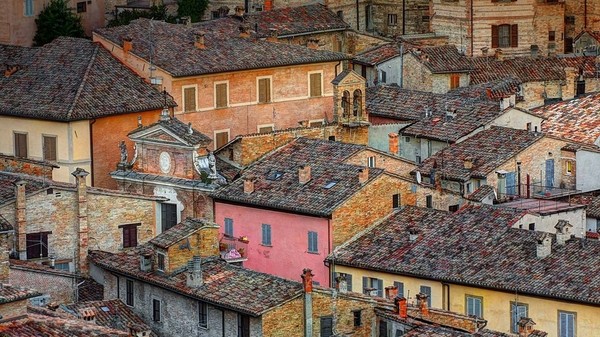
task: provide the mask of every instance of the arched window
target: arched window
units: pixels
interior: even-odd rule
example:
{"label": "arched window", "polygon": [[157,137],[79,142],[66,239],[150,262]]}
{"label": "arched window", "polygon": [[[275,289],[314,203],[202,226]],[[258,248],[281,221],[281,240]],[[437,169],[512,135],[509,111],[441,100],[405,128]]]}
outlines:
{"label": "arched window", "polygon": [[343,117],[346,118],[349,116],[350,110],[350,94],[348,91],[344,91],[343,94],[342,101],[342,105]]}
{"label": "arched window", "polygon": [[358,89],[354,91],[353,96],[353,116],[357,117],[361,117],[362,115],[362,92]]}

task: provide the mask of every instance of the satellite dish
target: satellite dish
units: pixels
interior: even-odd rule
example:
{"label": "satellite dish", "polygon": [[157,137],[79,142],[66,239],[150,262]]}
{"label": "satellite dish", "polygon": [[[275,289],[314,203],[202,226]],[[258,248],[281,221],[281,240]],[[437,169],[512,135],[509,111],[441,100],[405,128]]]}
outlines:
{"label": "satellite dish", "polygon": [[422,179],[421,176],[420,172],[418,170],[416,173],[416,180],[418,184],[421,184]]}

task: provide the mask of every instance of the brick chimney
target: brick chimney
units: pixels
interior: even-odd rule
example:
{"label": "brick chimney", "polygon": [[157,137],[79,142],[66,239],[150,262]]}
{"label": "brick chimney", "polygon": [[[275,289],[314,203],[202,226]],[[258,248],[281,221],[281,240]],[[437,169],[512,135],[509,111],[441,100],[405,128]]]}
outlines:
{"label": "brick chimney", "polygon": [[556,240],[558,245],[564,245],[571,237],[571,229],[573,226],[566,220],[559,220],[557,224],[555,225],[556,233]]}
{"label": "brick chimney", "polygon": [[84,321],[95,324],[96,322],[96,314],[94,309],[92,308],[84,308],[80,310],[79,314],[79,318]]}
{"label": "brick chimney", "polygon": [[552,241],[551,236],[547,233],[544,232],[539,235],[537,239],[536,254],[537,258],[544,258],[550,255],[551,253],[551,245]]}
{"label": "brick chimney", "polygon": [[368,167],[364,167],[359,170],[358,178],[360,184],[363,184],[367,182],[369,178],[369,169]]}
{"label": "brick chimney", "polygon": [[427,295],[423,293],[420,293],[416,295],[418,307],[422,316],[429,316],[429,311],[427,299],[428,299],[428,295]]}
{"label": "brick chimney", "polygon": [[246,194],[250,194],[254,192],[255,188],[255,181],[254,177],[246,177],[243,179],[244,187],[244,193]]}
{"label": "brick chimney", "polygon": [[305,293],[312,293],[313,286],[313,282],[312,280],[314,276],[311,269],[307,268],[303,270],[303,275],[302,273],[301,277],[303,281],[303,288]]}
{"label": "brick chimney", "polygon": [[388,299],[394,299],[396,298],[398,293],[398,289],[397,286],[387,286],[389,287],[385,287],[385,297]]}
{"label": "brick chimney", "polygon": [[26,237],[27,224],[26,221],[26,181],[21,180],[15,183],[15,190],[16,200],[15,204],[16,212],[15,217],[16,223],[17,247],[16,247],[18,254],[20,260],[27,260]]}
{"label": "brick chimney", "polygon": [[250,36],[250,28],[246,25],[241,25],[239,26],[239,30],[240,32],[239,37],[244,38],[249,38]]}
{"label": "brick chimney", "polygon": [[146,272],[148,272],[152,271],[152,260],[153,254],[149,251],[145,251],[140,254],[140,270]]}
{"label": "brick chimney", "polygon": [[195,41],[194,45],[199,49],[206,49],[205,40],[205,33],[203,32],[197,32],[193,35],[195,36]]}
{"label": "brick chimney", "polygon": [[397,297],[394,299],[398,312],[398,314],[401,319],[405,319],[408,317],[407,310],[407,299],[404,297]]}
{"label": "brick chimney", "polygon": [[533,331],[533,327],[536,323],[531,319],[527,317],[521,317],[519,321],[518,322],[518,329],[519,337],[528,337]]}
{"label": "brick chimney", "polygon": [[301,185],[305,184],[309,181],[311,180],[311,167],[308,165],[301,165],[303,166],[299,166],[298,171],[299,178],[299,182]]}
{"label": "brick chimney", "polygon": [[201,258],[200,256],[193,256],[192,260],[188,262],[187,270],[186,275],[186,287],[200,287],[203,283],[202,271]]}
{"label": "brick chimney", "polygon": [[466,157],[463,162],[465,170],[466,169],[471,170],[473,167],[473,161],[472,157]]}
{"label": "brick chimney", "polygon": [[13,228],[6,228],[6,230],[0,232],[0,288],[4,284],[10,284],[10,267],[9,269],[10,263],[9,264],[10,244],[9,246],[10,241],[9,238]]}
{"label": "brick chimney", "polygon": [[266,39],[267,41],[272,42],[278,42],[278,30],[275,28],[269,28],[269,35]]}
{"label": "brick chimney", "polygon": [[578,70],[573,67],[564,67],[565,79],[565,85],[561,87],[561,100],[569,100],[575,98],[575,84],[578,74]]}
{"label": "brick chimney", "polygon": [[75,265],[76,271],[87,276],[88,270],[87,258],[88,254],[88,245],[89,233],[87,211],[87,192],[86,177],[90,174],[82,168],[78,168],[71,174],[75,177],[76,181],[78,204],[78,239],[77,252],[75,256]]}
{"label": "brick chimney", "polygon": [[235,13],[234,15],[238,17],[243,17],[245,13],[245,8],[242,6],[236,6],[234,9]]}
{"label": "brick chimney", "polygon": [[318,49],[319,45],[319,39],[315,38],[308,38],[307,41],[307,47],[311,49]]}
{"label": "brick chimney", "polygon": [[264,3],[264,8],[263,6],[264,11],[271,11],[273,7],[273,0],[265,0]]}
{"label": "brick chimney", "polygon": [[129,325],[129,336],[136,337],[146,337],[150,336],[152,331],[147,328],[149,327],[139,324],[133,324]]}
{"label": "brick chimney", "polygon": [[396,133],[389,133],[388,136],[389,153],[396,155],[399,155],[399,135]]}
{"label": "brick chimney", "polygon": [[124,37],[122,40],[123,46],[123,51],[126,55],[127,54],[131,51],[133,47],[132,42],[132,38],[128,37]]}
{"label": "brick chimney", "polygon": [[504,57],[502,49],[499,48],[495,50],[495,58],[499,61],[503,61],[504,59]]}

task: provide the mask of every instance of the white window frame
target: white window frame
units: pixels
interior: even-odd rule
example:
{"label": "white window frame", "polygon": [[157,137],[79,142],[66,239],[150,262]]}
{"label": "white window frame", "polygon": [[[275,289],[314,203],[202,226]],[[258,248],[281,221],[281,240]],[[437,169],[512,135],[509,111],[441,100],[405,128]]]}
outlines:
{"label": "white window frame", "polygon": [[275,128],[273,123],[269,124],[261,124],[257,125],[257,133],[260,133],[260,129],[262,128],[271,127],[273,132],[274,130],[275,132]]}
{"label": "white window frame", "polygon": [[[262,76],[256,77],[256,104],[266,104],[274,102],[273,91],[273,77],[274,76],[271,75],[267,76]],[[259,80],[261,80],[262,79],[270,79],[269,83],[270,101],[268,102],[262,102],[264,103],[259,102],[259,94],[260,96],[259,87]]]}
{"label": "white window frame", "polygon": [[318,123],[322,123],[323,126],[325,124],[325,120],[323,119],[311,119],[313,120],[309,120],[308,125],[310,127],[314,127],[310,124]]}
{"label": "white window frame", "polygon": [[376,156],[371,156],[367,157],[367,166],[370,168],[375,168],[376,166],[377,159]]}
{"label": "white window frame", "polygon": [[220,130],[214,130],[213,132],[213,136],[214,142],[213,146],[216,151],[217,147],[217,134],[220,133],[224,133],[226,132],[228,136],[227,135],[228,143],[231,139],[230,138],[231,136],[230,129],[222,129]]}
{"label": "white window frame", "polygon": [[[324,97],[325,95],[324,91],[323,78],[324,78],[322,69],[318,71],[309,71],[307,77],[307,98],[313,98]],[[322,75],[320,76],[321,80],[321,94],[318,96],[311,96],[311,89],[310,80],[311,74],[318,74]]]}
{"label": "white window frame", "polygon": [[482,296],[478,296],[467,294],[465,296],[465,311],[466,315],[474,315],[474,313],[469,313],[468,311],[469,307],[468,302],[469,304],[469,299],[478,300],[479,302],[480,311],[479,315],[475,314],[478,318],[483,318],[483,311],[484,313],[483,304],[483,298]]}
{"label": "white window frame", "polygon": [[[222,81],[215,81],[213,84],[213,105],[214,109],[222,109],[230,107],[230,96],[229,92],[230,88],[229,84],[229,80],[226,80]],[[220,84],[226,84],[226,106],[224,107],[217,107],[217,95],[216,86]]]}
{"label": "white window frame", "polygon": [[[182,105],[181,103],[183,113],[190,112],[195,112],[199,111],[198,92],[198,86],[199,85],[196,84],[192,85],[185,85],[181,87],[181,97]],[[187,111],[185,105],[185,89],[189,89],[187,88],[194,88],[195,90],[195,99],[194,97],[195,103],[195,110],[193,110]]]}
{"label": "white window frame", "polygon": [[557,318],[557,322],[558,328],[557,335],[558,337],[562,337],[561,332],[561,327],[562,329],[561,322],[561,314],[572,315],[573,317],[573,332],[572,336],[575,337],[577,336],[577,313],[575,312],[568,311],[558,310]]}

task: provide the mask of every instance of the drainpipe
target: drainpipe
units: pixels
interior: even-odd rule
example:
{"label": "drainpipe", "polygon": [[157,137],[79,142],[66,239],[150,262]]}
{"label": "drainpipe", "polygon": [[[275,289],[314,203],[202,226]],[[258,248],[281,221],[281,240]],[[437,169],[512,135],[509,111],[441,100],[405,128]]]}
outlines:
{"label": "drainpipe", "polygon": [[587,0],[584,0],[584,29],[588,28],[587,27]]}
{"label": "drainpipe", "polygon": [[400,46],[400,82],[399,84],[400,88],[403,88],[403,66],[404,52],[404,48],[403,41]]}
{"label": "drainpipe", "polygon": [[473,12],[474,8],[473,7],[473,1],[475,0],[470,0],[470,56],[473,57],[474,39],[474,25],[473,21],[474,17]]}
{"label": "drainpipe", "polygon": [[95,177],[94,171],[95,173],[94,166],[94,154],[93,149],[94,151],[93,141],[94,137],[93,132],[93,125],[96,121],[96,119],[92,119],[89,124],[90,144],[90,158],[91,176],[90,178],[91,186],[94,186],[94,175]]}
{"label": "drainpipe", "polygon": [[517,161],[517,175],[518,193],[519,198],[521,195],[521,161]]}
{"label": "drainpipe", "polygon": [[359,10],[359,0],[356,0],[356,17],[357,31],[361,30],[360,29],[360,25]]}
{"label": "drainpipe", "polygon": [[403,0],[402,13],[402,35],[405,35],[405,25],[406,19],[405,21],[406,7],[406,0]]}

